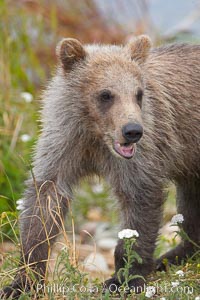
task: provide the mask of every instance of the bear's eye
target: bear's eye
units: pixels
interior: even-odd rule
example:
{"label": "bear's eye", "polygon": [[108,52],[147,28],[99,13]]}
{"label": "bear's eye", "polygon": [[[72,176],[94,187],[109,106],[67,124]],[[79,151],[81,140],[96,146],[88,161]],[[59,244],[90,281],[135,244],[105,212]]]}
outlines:
{"label": "bear's eye", "polygon": [[141,109],[142,105],[143,93],[143,90],[140,88],[138,88],[136,92],[136,98],[137,102]]}
{"label": "bear's eye", "polygon": [[102,90],[99,95],[99,100],[103,102],[108,102],[112,100],[113,98],[113,96],[110,90]]}

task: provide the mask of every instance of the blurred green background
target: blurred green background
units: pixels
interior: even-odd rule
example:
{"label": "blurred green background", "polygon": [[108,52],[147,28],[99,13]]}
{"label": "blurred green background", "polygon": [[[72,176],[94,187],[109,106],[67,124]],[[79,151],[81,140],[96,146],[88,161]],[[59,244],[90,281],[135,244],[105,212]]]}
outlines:
{"label": "blurred green background", "polygon": [[[133,35],[148,33],[156,44],[177,40],[198,41],[199,37],[196,34],[199,16],[193,3],[188,6],[188,1],[176,1],[177,7],[172,9],[173,13],[177,11],[177,15],[170,13],[169,3],[174,5],[172,0],[162,8],[163,1],[147,1],[143,0],[137,1],[113,1],[95,0],[73,1],[69,0],[61,1],[33,1],[29,0],[8,1],[0,0],[0,213],[7,212],[11,219],[15,220],[18,214],[16,208],[16,201],[22,197],[24,186],[24,181],[27,177],[31,164],[31,155],[39,130],[39,119],[40,95],[52,73],[56,62],[55,47],[58,41],[63,37],[74,37],[85,43],[123,43]],[[96,189],[94,184],[90,185],[84,183],[76,196],[76,215],[79,221],[87,217],[88,211],[93,207],[98,206],[104,219],[115,222],[116,216],[113,200],[109,197],[106,185],[101,183]],[[5,234],[12,235],[10,225],[6,223],[4,227]],[[169,197],[174,204],[174,194],[173,189]],[[4,213],[1,219],[2,223],[6,222]]]}

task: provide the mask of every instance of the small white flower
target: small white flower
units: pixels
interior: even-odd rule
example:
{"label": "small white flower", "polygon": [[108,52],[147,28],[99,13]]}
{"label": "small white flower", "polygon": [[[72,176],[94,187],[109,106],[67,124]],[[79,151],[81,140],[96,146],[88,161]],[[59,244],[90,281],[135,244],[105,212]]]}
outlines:
{"label": "small white flower", "polygon": [[33,99],[33,95],[28,92],[22,92],[21,95],[22,99],[27,103],[31,103]]}
{"label": "small white flower", "polygon": [[102,184],[96,184],[92,186],[92,188],[93,192],[97,194],[101,194],[104,190],[104,188]]}
{"label": "small white flower", "polygon": [[185,273],[181,270],[178,270],[175,274],[179,276],[180,277],[184,277]]}
{"label": "small white flower", "polygon": [[198,297],[195,297],[195,300],[200,300],[200,296],[196,296]]}
{"label": "small white flower", "polygon": [[17,206],[16,207],[17,210],[23,210],[24,208],[24,200],[22,199],[20,199],[16,201]]}
{"label": "small white flower", "polygon": [[118,232],[118,237],[119,239],[130,238],[135,237],[139,237],[139,233],[135,230],[129,229],[123,229],[122,231]]}
{"label": "small white flower", "polygon": [[147,298],[151,298],[154,294],[155,296],[156,290],[157,289],[153,286],[147,286],[145,295]]}
{"label": "small white flower", "polygon": [[179,284],[179,281],[176,280],[175,282],[171,282],[172,287],[176,287],[179,286],[180,282]]}
{"label": "small white flower", "polygon": [[23,134],[22,136],[21,134],[21,141],[26,142],[28,142],[31,138],[31,136],[27,134]]}
{"label": "small white flower", "polygon": [[184,218],[182,214],[177,214],[173,216],[171,220],[171,224],[176,225],[177,225],[177,223],[181,224],[182,222],[183,224]]}
{"label": "small white flower", "polygon": [[165,297],[161,297],[160,300],[166,300],[166,298]]}

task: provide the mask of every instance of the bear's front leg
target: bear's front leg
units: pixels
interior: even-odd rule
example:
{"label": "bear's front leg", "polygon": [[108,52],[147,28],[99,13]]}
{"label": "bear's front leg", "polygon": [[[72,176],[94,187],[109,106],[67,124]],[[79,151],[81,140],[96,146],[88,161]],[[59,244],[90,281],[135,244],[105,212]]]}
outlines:
{"label": "bear's front leg", "polygon": [[19,269],[11,285],[4,288],[0,293],[0,299],[8,299],[6,298],[18,299],[21,294],[29,292],[32,289],[36,289],[37,283],[42,283],[45,281],[47,269],[47,265],[50,253],[50,247],[51,247],[62,228],[62,221],[66,214],[68,201],[59,194],[54,183],[51,180],[37,185],[29,179],[23,205],[24,207],[21,213],[20,219],[22,251],[21,252],[21,259]]}
{"label": "bear's front leg", "polygon": [[[149,179],[148,184],[143,182],[139,185],[134,185],[132,181],[121,186],[119,183],[116,193],[120,201],[122,214],[121,219],[123,228],[137,230],[139,234],[136,244],[132,246],[142,259],[142,263],[134,262],[129,270],[129,275],[138,275],[145,278],[152,271],[154,266],[153,259],[153,255],[155,248],[156,239],[158,234],[159,226],[161,221],[163,201],[164,197],[162,184]],[[105,282],[105,288],[112,292],[119,288],[121,284],[119,283],[124,281],[123,275],[119,278],[118,273],[119,269],[124,267],[125,263],[124,260],[125,256],[124,239],[119,241],[115,251],[115,273],[113,277]],[[128,282],[128,289],[139,293],[143,291],[145,286],[145,281],[140,277],[132,279]]]}

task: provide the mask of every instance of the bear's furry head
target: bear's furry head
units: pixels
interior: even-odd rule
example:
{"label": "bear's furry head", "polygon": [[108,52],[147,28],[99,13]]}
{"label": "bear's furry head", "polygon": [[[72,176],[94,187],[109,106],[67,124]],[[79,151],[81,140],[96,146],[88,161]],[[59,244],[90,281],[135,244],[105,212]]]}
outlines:
{"label": "bear's furry head", "polygon": [[[142,118],[143,98],[145,98],[145,85],[142,74],[143,65],[148,56],[149,50],[151,46],[151,40],[145,35],[132,39],[124,46],[108,45],[82,45],[78,40],[70,38],[62,40],[58,45],[56,51],[59,63],[59,80],[63,82],[65,101],[63,104],[65,113],[63,120],[67,118],[66,109],[73,109],[73,111],[68,111],[69,119],[73,119],[74,109],[78,111],[74,114],[79,115],[79,130],[76,125],[73,129],[80,133],[84,128],[88,131],[87,137],[93,139],[98,137],[100,142],[106,144],[113,154],[126,158],[130,158],[135,154],[136,146],[143,134],[143,122]],[[57,102],[54,106],[58,106]]]}

